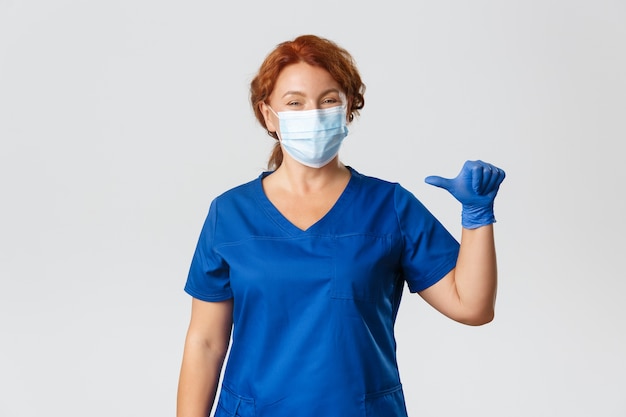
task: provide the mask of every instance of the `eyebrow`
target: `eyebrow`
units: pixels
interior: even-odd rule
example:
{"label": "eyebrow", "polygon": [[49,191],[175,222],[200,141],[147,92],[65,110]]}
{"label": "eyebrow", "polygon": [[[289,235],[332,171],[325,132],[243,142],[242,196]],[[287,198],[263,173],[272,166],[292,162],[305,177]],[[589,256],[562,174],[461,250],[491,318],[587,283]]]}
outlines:
{"label": "eyebrow", "polygon": [[[282,97],[284,98],[285,97],[289,95],[293,95],[306,96],[306,94],[300,91],[292,90],[285,92]],[[322,96],[332,92],[339,94],[341,94],[340,90],[339,90],[335,88],[331,88],[329,89],[324,91],[319,95]]]}

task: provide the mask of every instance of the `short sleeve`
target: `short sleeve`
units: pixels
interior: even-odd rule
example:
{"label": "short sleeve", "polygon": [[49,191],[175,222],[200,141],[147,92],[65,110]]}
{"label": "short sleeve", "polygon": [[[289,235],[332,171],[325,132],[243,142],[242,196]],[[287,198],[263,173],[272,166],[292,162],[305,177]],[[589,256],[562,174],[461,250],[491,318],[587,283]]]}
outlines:
{"label": "short sleeve", "polygon": [[210,208],[199,237],[195,251],[193,256],[184,290],[190,295],[201,300],[210,302],[226,300],[233,297],[230,285],[229,268],[227,264],[215,250],[215,241],[216,229],[218,222],[218,215],[217,202],[215,199],[211,204]]}
{"label": "short sleeve", "polygon": [[394,196],[394,201],[399,224],[402,233],[403,247],[401,257],[401,265],[403,276],[411,292],[419,292],[436,283],[455,267],[460,246],[458,242],[413,194],[397,184]]}

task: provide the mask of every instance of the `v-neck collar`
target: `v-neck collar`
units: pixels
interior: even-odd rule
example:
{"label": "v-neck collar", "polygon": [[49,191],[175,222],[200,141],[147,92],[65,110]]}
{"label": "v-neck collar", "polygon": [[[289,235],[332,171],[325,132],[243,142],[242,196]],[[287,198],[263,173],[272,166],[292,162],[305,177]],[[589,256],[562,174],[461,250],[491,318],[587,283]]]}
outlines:
{"label": "v-neck collar", "polygon": [[324,225],[334,221],[349,203],[352,199],[357,186],[358,178],[359,174],[351,167],[347,166],[351,175],[349,180],[346,186],[332,207],[318,220],[306,229],[299,228],[284,216],[269,199],[265,193],[262,183],[262,179],[273,173],[273,171],[265,171],[257,178],[255,186],[255,192],[257,199],[265,213],[282,229],[290,235],[297,235],[306,234],[323,233]]}

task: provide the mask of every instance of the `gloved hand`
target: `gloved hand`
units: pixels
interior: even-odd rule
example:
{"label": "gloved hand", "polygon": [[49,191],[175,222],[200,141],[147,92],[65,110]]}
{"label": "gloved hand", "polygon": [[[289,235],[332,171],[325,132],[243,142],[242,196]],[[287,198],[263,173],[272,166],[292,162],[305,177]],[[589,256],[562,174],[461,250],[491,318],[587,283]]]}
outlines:
{"label": "gloved hand", "polygon": [[457,177],[453,179],[448,179],[437,176],[430,176],[425,178],[426,183],[448,190],[462,205],[462,226],[471,229],[494,223],[495,219],[493,208],[494,200],[500,185],[506,176],[504,171],[488,163],[478,160],[476,161],[466,161]]}

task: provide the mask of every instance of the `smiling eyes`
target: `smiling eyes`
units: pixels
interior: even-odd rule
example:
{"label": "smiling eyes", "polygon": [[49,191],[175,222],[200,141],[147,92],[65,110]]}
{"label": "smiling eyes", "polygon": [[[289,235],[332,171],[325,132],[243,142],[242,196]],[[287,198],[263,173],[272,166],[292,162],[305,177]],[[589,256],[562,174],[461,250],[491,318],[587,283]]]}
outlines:
{"label": "smiling eyes", "polygon": [[[320,108],[324,108],[331,107],[341,104],[341,101],[339,97],[326,97],[320,101]],[[304,107],[304,102],[294,99],[288,101],[285,105],[293,109],[296,109]]]}

